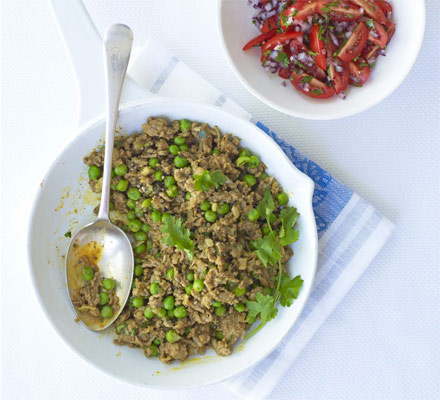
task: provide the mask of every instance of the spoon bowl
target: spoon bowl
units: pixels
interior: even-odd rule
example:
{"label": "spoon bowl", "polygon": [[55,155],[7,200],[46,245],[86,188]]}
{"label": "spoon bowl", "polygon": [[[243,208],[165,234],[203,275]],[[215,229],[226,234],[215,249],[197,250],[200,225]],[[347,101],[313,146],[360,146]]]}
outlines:
{"label": "spoon bowl", "polygon": [[68,285],[69,296],[71,297],[74,291],[83,285],[79,277],[81,266],[78,262],[81,257],[86,257],[89,259],[94,260],[99,268],[99,273],[101,277],[112,278],[116,283],[114,290],[119,299],[119,309],[114,314],[112,318],[105,319],[98,317],[94,317],[89,314],[79,311],[75,309],[79,319],[86,327],[96,331],[104,330],[116,320],[128,298],[132,284],[134,257],[130,241],[125,233],[119,228],[107,220],[99,219],[79,230],[72,239],[67,252],[66,263],[66,277]]}

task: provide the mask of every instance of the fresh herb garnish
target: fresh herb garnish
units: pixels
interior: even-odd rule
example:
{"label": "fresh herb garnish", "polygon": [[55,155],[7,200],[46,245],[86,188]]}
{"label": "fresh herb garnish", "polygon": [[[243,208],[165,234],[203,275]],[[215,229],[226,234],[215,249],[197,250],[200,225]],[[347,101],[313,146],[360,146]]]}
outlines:
{"label": "fresh herb garnish", "polygon": [[373,19],[368,19],[364,21],[366,25],[369,29],[370,30],[374,30],[375,28]]}
{"label": "fresh herb garnish", "polygon": [[301,81],[301,82],[305,84],[310,82],[313,78],[313,76],[306,76],[302,78]]}
{"label": "fresh herb garnish", "polygon": [[323,90],[319,88],[314,89],[312,90],[312,94],[316,95],[320,95],[323,94]]}
{"label": "fresh herb garnish", "polygon": [[164,219],[163,224],[161,227],[161,232],[165,234],[162,237],[162,242],[170,246],[176,246],[180,250],[184,250],[191,259],[193,258],[194,254],[194,244],[190,237],[191,233],[190,230],[184,227],[181,219],[176,219],[172,216],[168,216],[168,217]]}
{"label": "fresh herb garnish", "polygon": [[277,306],[278,302],[283,306],[290,306],[297,297],[303,282],[300,275],[290,280],[288,275],[283,272],[283,267],[281,262],[282,256],[282,248],[298,240],[299,236],[299,232],[294,227],[299,215],[295,207],[284,207],[280,213],[281,227],[279,232],[274,231],[271,225],[270,220],[275,208],[275,204],[270,189],[266,187],[263,193],[263,197],[257,208],[261,216],[266,219],[269,230],[267,234],[252,243],[255,253],[266,268],[277,266],[279,270],[278,274],[277,285],[273,293],[265,295],[258,293],[256,297],[256,301],[247,301],[248,312],[247,321],[252,324],[258,315],[260,318],[260,324],[251,332],[246,337],[248,338],[252,336],[262,328],[264,324],[277,316]]}
{"label": "fresh herb garnish", "polygon": [[289,64],[290,64],[288,55],[284,52],[282,52],[280,51],[275,59],[276,62],[281,63],[281,62],[285,64],[283,65],[289,66]]}
{"label": "fresh herb garnish", "polygon": [[71,236],[72,236],[70,231],[67,232],[63,235],[67,238],[71,238]]}
{"label": "fresh herb garnish", "polygon": [[204,170],[202,175],[193,175],[194,179],[194,188],[199,191],[208,191],[213,188],[217,188],[225,183],[227,179],[225,175],[219,170],[215,170],[211,172]]}

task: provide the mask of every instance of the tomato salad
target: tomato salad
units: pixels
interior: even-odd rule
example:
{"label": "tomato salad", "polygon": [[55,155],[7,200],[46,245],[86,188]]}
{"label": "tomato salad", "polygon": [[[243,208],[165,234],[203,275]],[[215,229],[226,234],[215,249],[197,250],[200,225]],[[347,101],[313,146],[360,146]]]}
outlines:
{"label": "tomato salad", "polygon": [[391,21],[393,10],[392,5],[385,0],[247,0],[257,11],[252,21],[262,33],[251,40],[243,47],[244,51],[256,46],[261,46],[261,62],[264,69],[272,73],[277,73],[282,78],[290,81],[296,89],[308,96],[322,99],[337,95],[342,98],[346,96],[345,91],[350,84],[361,88],[367,81],[378,57],[385,54],[385,50],[395,31],[395,24]]}

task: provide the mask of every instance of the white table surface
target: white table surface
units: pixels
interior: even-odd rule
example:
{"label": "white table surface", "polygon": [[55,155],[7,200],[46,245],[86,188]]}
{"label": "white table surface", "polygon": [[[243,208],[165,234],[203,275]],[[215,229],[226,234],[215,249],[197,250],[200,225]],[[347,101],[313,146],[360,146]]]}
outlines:
{"label": "white table surface", "polygon": [[[110,23],[121,22],[131,25],[135,34],[135,45],[141,45],[148,35],[153,35],[191,67],[303,152],[359,193],[398,225],[390,241],[300,356],[271,397],[275,399],[440,399],[440,306],[440,243],[438,229],[440,218],[440,168],[439,36],[440,6],[438,0],[427,0],[427,28],[424,45],[414,68],[400,88],[381,104],[357,116],[338,121],[318,122],[296,119],[272,110],[251,96],[239,83],[223,58],[216,32],[215,0],[85,0],[86,5],[100,32]],[[169,393],[145,390],[118,382],[95,370],[80,359],[66,346],[51,327],[40,308],[30,283],[25,252],[28,209],[40,180],[54,158],[74,135],[77,96],[73,73],[47,1],[4,0],[2,12],[2,193],[2,391],[5,399],[235,399],[222,385],[177,393]]]}

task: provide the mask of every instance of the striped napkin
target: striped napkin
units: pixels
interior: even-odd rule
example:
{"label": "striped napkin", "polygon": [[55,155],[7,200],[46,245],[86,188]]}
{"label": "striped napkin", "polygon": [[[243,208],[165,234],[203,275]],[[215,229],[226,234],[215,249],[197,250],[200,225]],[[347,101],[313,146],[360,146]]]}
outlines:
{"label": "striped napkin", "polygon": [[236,394],[247,399],[263,399],[269,395],[295,361],[298,355],[355,283],[388,239],[395,226],[370,204],[337,180],[313,161],[307,158],[247,112],[192,70],[154,40],[150,39],[135,55],[128,71],[131,78],[140,86],[155,94],[165,97],[192,100],[213,104],[231,113],[251,121],[277,142],[297,168],[313,179],[315,186],[313,205],[319,236],[319,257],[317,275],[311,295],[299,319],[275,351],[258,364],[240,375],[224,382],[225,386]]}

